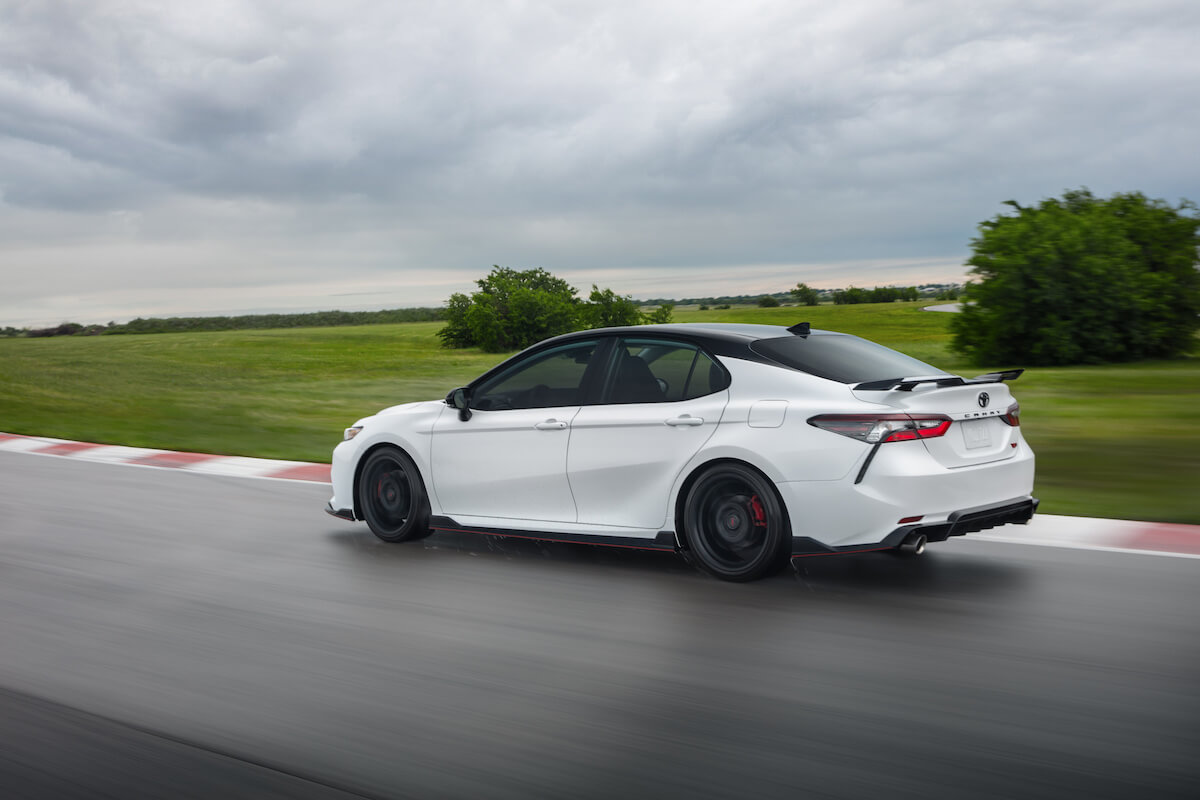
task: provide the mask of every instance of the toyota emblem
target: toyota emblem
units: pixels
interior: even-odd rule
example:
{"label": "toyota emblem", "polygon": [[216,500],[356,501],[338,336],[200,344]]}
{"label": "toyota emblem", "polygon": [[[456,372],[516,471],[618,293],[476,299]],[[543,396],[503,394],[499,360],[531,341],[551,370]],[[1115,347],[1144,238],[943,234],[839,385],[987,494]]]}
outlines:
{"label": "toyota emblem", "polygon": [[986,392],[981,392],[978,396],[977,401],[979,408],[985,408],[989,405],[990,399],[990,395]]}

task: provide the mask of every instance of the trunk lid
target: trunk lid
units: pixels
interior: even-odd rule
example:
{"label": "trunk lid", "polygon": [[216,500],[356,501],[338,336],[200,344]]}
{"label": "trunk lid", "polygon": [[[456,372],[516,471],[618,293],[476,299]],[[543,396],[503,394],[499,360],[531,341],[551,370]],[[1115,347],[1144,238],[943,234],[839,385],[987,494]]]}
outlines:
{"label": "trunk lid", "polygon": [[865,390],[860,386],[853,389],[854,396],[863,401],[886,405],[906,413],[943,415],[953,420],[950,429],[943,436],[921,440],[929,452],[939,463],[948,468],[969,466],[1012,458],[1017,452],[1017,429],[1006,422],[1004,416],[1015,401],[1008,387],[1002,382],[944,386],[931,382],[900,389],[880,390]]}

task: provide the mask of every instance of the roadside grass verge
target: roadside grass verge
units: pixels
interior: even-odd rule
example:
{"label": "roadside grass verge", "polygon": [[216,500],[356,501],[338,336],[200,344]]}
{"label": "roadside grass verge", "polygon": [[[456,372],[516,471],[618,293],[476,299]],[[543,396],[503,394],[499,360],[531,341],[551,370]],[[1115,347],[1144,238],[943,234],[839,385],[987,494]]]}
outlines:
{"label": "roadside grass verge", "polygon": [[[147,447],[326,462],[344,427],[386,406],[415,400],[440,398],[501,360],[504,355],[441,348],[435,334],[442,322],[348,327],[33,339],[0,339],[0,431]],[[1200,358],[1173,361],[1031,370],[1012,386],[1022,406],[1023,429],[1038,458],[1037,494],[1046,513],[1200,523],[1200,420],[1194,410],[1200,395]],[[919,302],[880,305],[759,308],[675,312],[676,321],[723,321],[789,325],[806,319],[816,327],[855,333],[949,370],[967,376],[1021,364],[970,365],[948,349],[950,314],[921,311]]]}

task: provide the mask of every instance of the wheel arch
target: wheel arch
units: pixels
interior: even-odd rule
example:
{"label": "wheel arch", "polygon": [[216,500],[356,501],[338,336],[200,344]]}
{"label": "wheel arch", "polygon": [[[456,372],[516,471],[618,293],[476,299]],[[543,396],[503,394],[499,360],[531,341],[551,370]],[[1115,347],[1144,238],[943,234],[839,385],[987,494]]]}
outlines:
{"label": "wheel arch", "polygon": [[684,522],[684,515],[687,497],[692,487],[702,474],[713,467],[724,464],[734,464],[748,468],[759,474],[775,493],[776,498],[783,513],[785,530],[792,533],[791,515],[782,492],[778,488],[777,482],[761,467],[747,460],[731,456],[723,456],[710,459],[694,466],[680,485],[675,495],[673,513],[676,541],[679,550],[688,550],[690,546],[688,542]]}
{"label": "wheel arch", "polygon": [[360,454],[356,460],[351,489],[354,517],[358,520],[365,519],[360,507],[358,487],[363,467],[373,453],[386,448],[396,449],[402,453],[411,461],[424,488],[428,498],[429,495],[429,487],[420,465],[406,447],[394,441],[383,440],[372,444]]}

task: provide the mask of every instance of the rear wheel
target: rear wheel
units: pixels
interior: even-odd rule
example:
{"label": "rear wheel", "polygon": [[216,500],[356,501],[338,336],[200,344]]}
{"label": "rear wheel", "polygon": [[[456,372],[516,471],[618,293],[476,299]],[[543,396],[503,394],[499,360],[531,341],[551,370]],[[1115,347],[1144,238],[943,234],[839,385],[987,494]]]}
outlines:
{"label": "rear wheel", "polygon": [[384,447],[372,452],[362,468],[357,489],[360,510],[372,532],[385,542],[402,542],[424,538],[430,534],[429,523],[430,509],[427,494],[416,466],[404,452],[394,447]]}
{"label": "rear wheel", "polygon": [[783,507],[773,485],[758,472],[745,465],[731,463],[716,465],[705,470],[688,491],[683,514],[684,530],[693,560],[703,570],[723,580],[743,582],[755,580],[774,572],[785,563],[790,552],[790,534]]}

